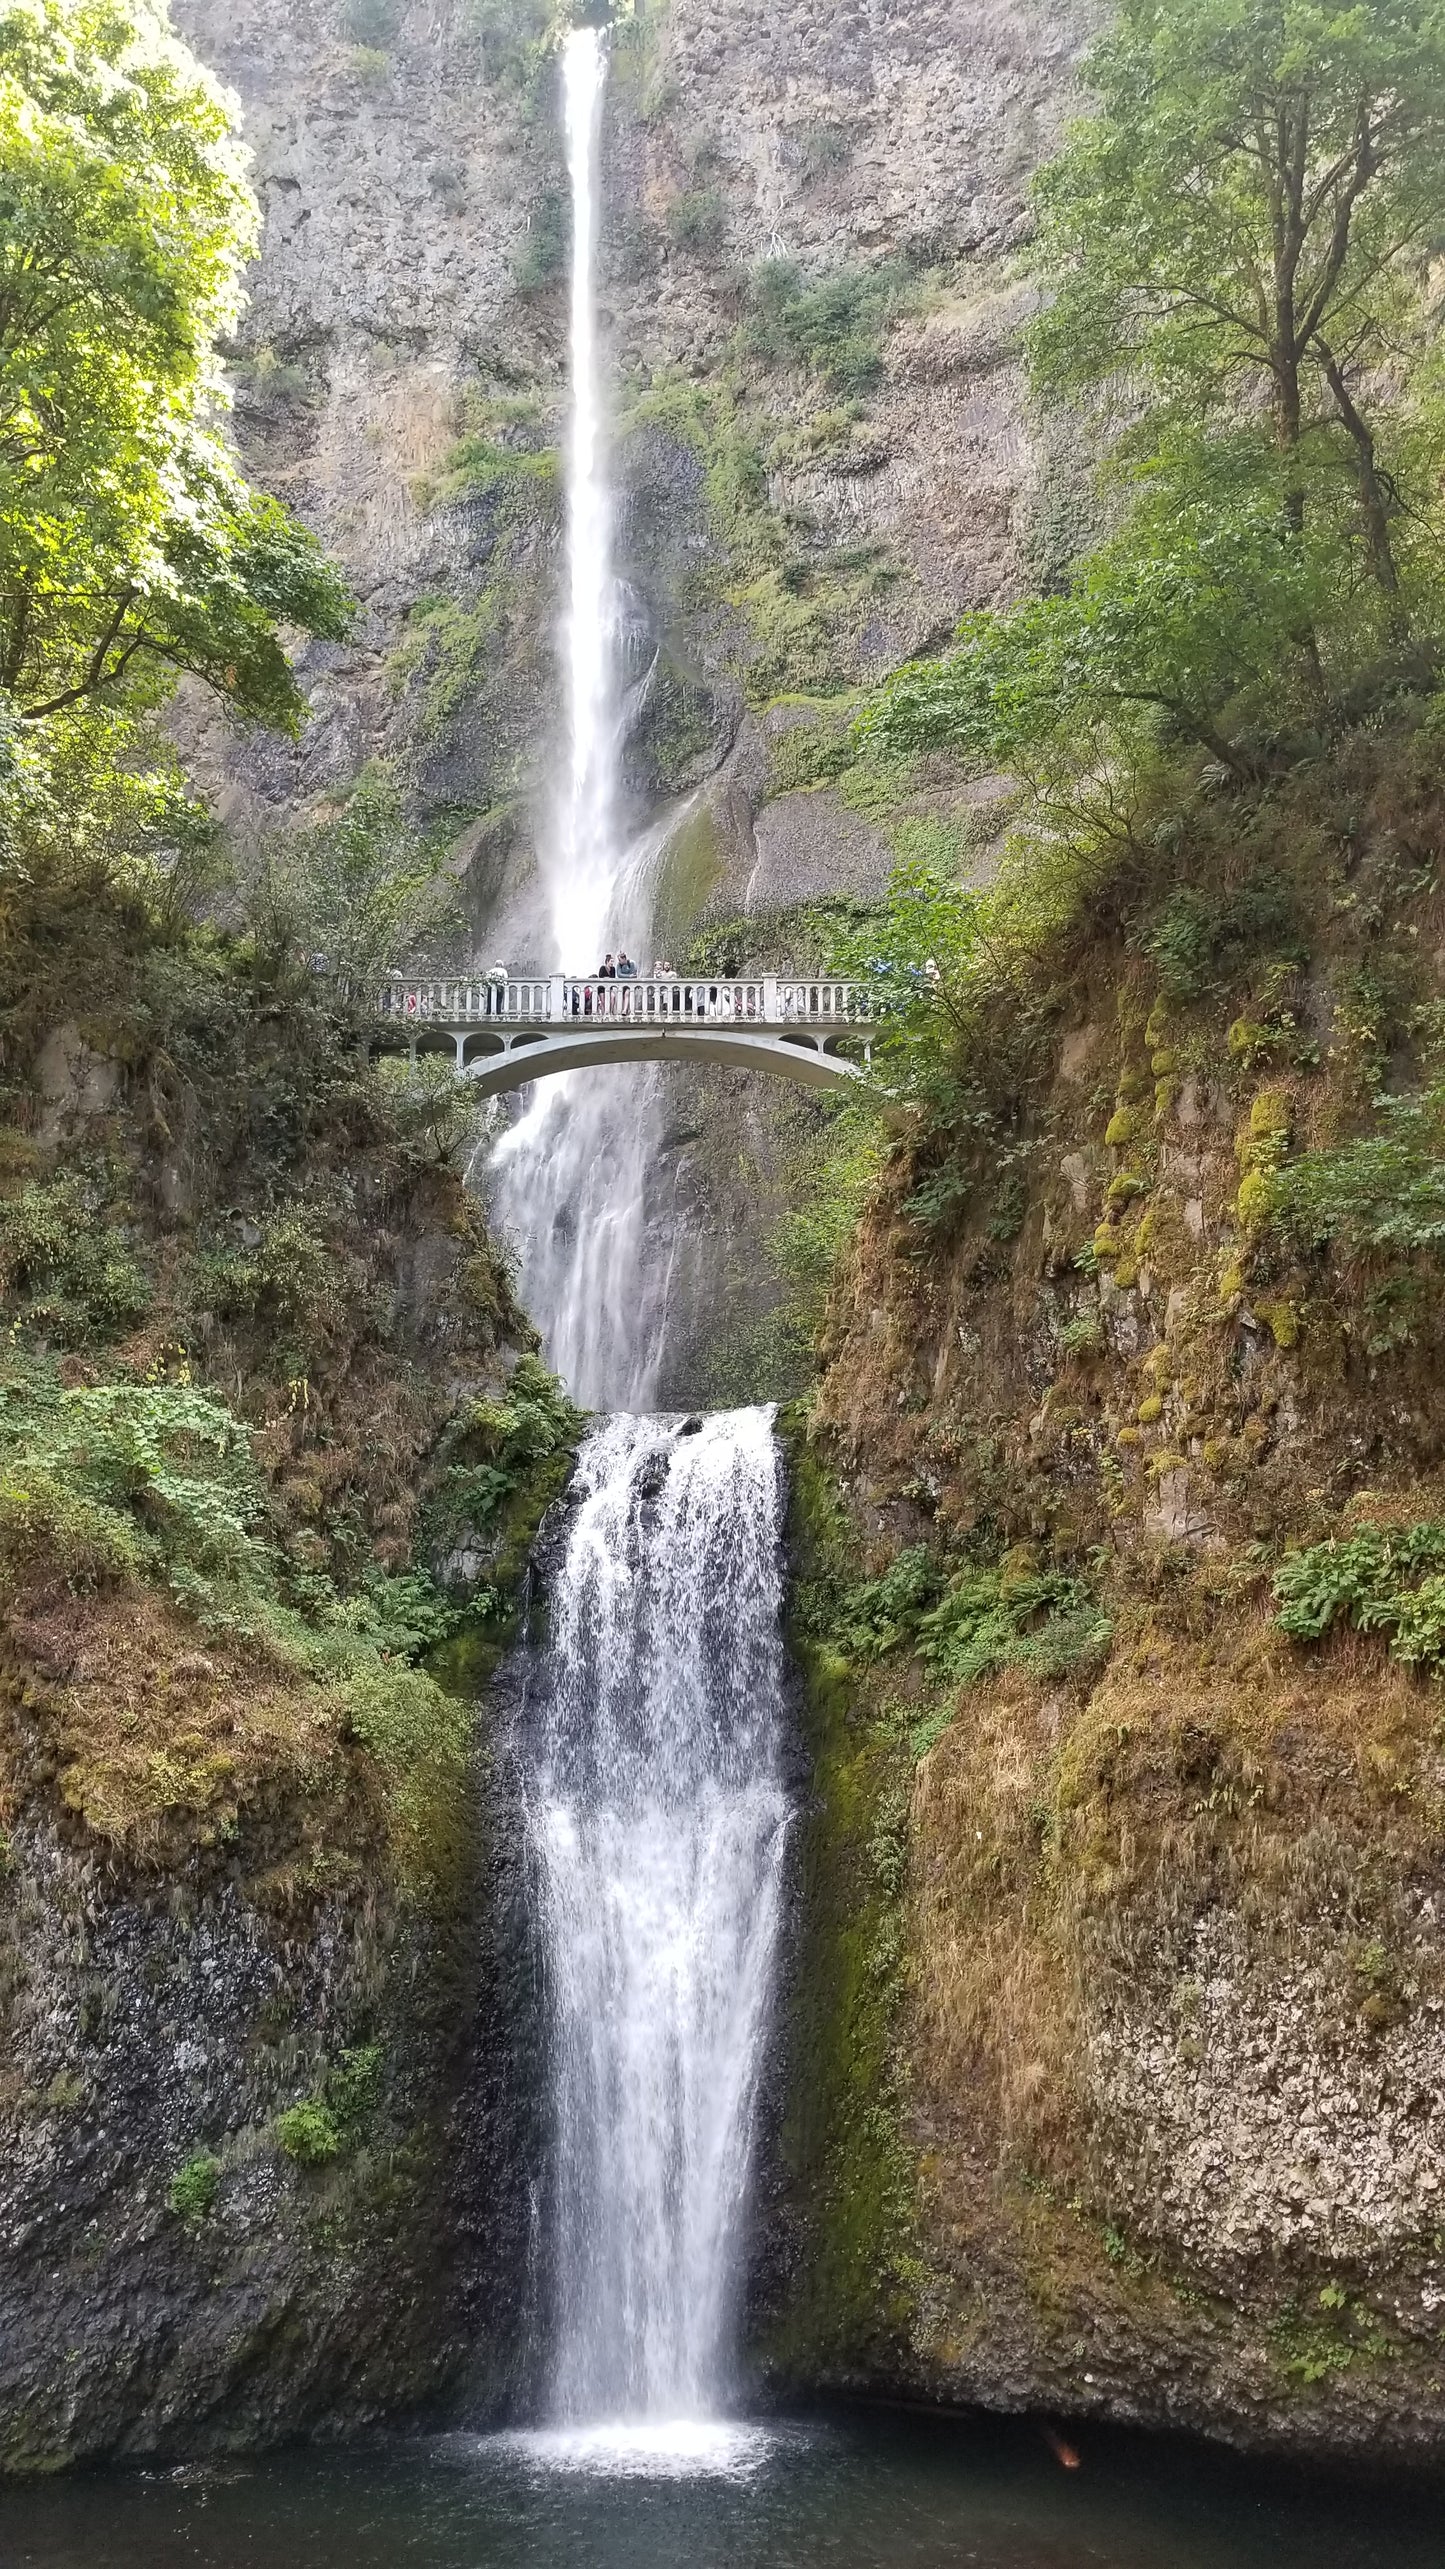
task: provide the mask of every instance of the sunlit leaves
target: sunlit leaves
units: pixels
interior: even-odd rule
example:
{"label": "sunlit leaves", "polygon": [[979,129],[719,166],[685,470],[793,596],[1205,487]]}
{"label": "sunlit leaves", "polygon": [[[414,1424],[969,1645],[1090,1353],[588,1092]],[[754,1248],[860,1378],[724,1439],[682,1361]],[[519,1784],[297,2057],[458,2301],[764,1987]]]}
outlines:
{"label": "sunlit leaves", "polygon": [[339,639],[350,623],[345,589],[312,540],[278,505],[248,492],[219,433],[223,393],[216,346],[239,312],[241,267],[255,246],[256,214],[226,102],[148,0],[0,0],[0,686],[34,722],[97,698],[162,692],[177,670],[197,674],[247,716],[292,729],[302,706],[277,629],[282,624]]}

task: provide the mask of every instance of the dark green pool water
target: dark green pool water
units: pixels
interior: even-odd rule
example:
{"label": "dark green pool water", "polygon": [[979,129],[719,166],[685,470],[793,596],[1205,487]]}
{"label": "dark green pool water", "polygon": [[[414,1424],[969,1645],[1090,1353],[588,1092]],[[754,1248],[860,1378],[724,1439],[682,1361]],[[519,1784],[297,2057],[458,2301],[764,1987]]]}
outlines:
{"label": "dark green pool water", "polygon": [[452,2437],[214,2468],[88,2478],[10,2491],[0,2499],[2,2569],[439,2569],[1394,2569],[1441,2569],[1445,2559],[1445,2496],[1414,2488],[1367,2488],[1233,2463],[1194,2450],[1113,2436],[1077,2436],[1081,2468],[1065,2472],[1032,2428],[874,2417],[746,2430],[674,2451],[557,2448],[538,2441]]}

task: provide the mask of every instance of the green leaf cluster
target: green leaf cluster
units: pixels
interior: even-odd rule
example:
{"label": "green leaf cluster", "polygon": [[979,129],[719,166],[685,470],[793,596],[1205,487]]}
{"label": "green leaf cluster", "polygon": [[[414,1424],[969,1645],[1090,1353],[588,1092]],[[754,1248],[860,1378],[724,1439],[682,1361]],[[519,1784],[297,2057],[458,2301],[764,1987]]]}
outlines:
{"label": "green leaf cluster", "polygon": [[1349,1259],[1380,1254],[1397,1257],[1445,1250],[1445,1085],[1433,1084],[1414,1096],[1378,1099],[1379,1129],[1329,1149],[1307,1152],[1268,1173],[1264,1217],[1302,1250],[1330,1247]]}
{"label": "green leaf cluster", "polygon": [[12,1359],[0,1380],[0,1555],[54,1560],[77,1583],[128,1576],[165,1577],[181,1595],[259,1591],[268,1584],[268,1553],[257,1532],[265,1517],[264,1493],[244,1427],[220,1401],[188,1384],[113,1383],[67,1390],[50,1367]]}
{"label": "green leaf cluster", "polygon": [[319,959],[344,988],[365,990],[389,970],[423,969],[454,947],[462,922],[457,887],[443,834],[421,832],[411,820],[394,767],[380,759],[369,763],[328,814],[263,843],[241,870],[247,924],[264,972],[274,978],[287,966]]}
{"label": "green leaf cluster", "polygon": [[322,2167],[354,2150],[362,2141],[380,2100],[385,2058],[381,2045],[370,2043],[346,2049],[328,2070],[318,2093],[281,2112],[272,2126],[282,2151],[300,2166]]}
{"label": "green leaf cluster", "polygon": [[1348,1537],[1333,1538],[1290,1556],[1275,1575],[1274,1590],[1280,1627],[1294,1639],[1316,1641],[1338,1625],[1388,1634],[1391,1656],[1436,1675],[1445,1671],[1445,1525],[1425,1521],[1407,1529],[1366,1526]]}
{"label": "green leaf cluster", "polygon": [[872,268],[841,270],[811,281],[792,260],[772,258],[753,271],[743,340],[748,352],[772,365],[804,367],[837,393],[857,395],[872,389],[883,374],[883,334],[916,283],[910,270],[902,261],[889,261]]}
{"label": "green leaf cluster", "polygon": [[534,1483],[539,1468],[574,1449],[583,1419],[539,1359],[525,1355],[513,1371],[505,1398],[474,1403],[456,1421],[443,1441],[434,1488],[423,1511],[422,1535],[434,1560],[466,1538],[495,1539],[510,1502]]}
{"label": "green leaf cluster", "polygon": [[12,1331],[41,1332],[50,1344],[77,1348],[115,1336],[139,1321],[151,1305],[151,1287],[122,1228],[97,1220],[95,1194],[80,1174],[70,1170],[50,1180],[32,1182],[0,1204],[0,1298],[13,1310]]}
{"label": "green leaf cluster", "polygon": [[213,2209],[218,2191],[221,2171],[221,2162],[208,2152],[197,2152],[184,2162],[171,2179],[167,2192],[167,2201],[170,2211],[188,2224],[195,2225],[204,2221]]}
{"label": "green leaf cluster", "polygon": [[997,1566],[966,1564],[949,1572],[924,1545],[901,1551],[882,1577],[852,1590],[843,1599],[834,1630],[843,1650],[866,1661],[883,1658],[906,1644],[935,1678],[950,1684],[970,1684],[1010,1666],[1025,1669],[1045,1679],[1057,1679],[1103,1658],[1112,1638],[1112,1624],[1087,1582],[1060,1572],[1019,1568],[1009,1560]]}
{"label": "green leaf cluster", "polygon": [[276,2139],[285,2155],[302,2167],[318,2167],[334,2161],[342,2152],[342,2137],[335,2118],[325,2103],[314,2098],[302,2101],[278,2115],[274,2127]]}
{"label": "green leaf cluster", "polygon": [[283,625],[335,640],[349,632],[353,609],[342,582],[313,539],[278,502],[247,490],[219,428],[224,392],[217,347],[238,319],[241,272],[255,245],[258,218],[224,96],[171,32],[158,0],[7,0],[0,7],[0,686],[31,724],[97,699],[157,697],[180,671],[200,677],[244,716],[294,731],[304,706],[280,635]]}

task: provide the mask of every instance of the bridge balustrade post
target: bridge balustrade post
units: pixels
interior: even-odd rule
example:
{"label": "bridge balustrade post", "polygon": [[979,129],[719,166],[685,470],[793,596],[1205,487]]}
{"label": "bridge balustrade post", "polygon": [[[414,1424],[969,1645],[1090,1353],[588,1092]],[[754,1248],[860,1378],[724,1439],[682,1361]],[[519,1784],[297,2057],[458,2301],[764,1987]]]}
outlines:
{"label": "bridge balustrade post", "polygon": [[549,986],[548,1015],[551,1020],[561,1020],[565,1014],[565,996],[564,975],[555,974],[551,977]]}
{"label": "bridge balustrade post", "polygon": [[765,1022],[778,1022],[780,1014],[779,987],[777,976],[764,977],[762,985],[762,1017]]}

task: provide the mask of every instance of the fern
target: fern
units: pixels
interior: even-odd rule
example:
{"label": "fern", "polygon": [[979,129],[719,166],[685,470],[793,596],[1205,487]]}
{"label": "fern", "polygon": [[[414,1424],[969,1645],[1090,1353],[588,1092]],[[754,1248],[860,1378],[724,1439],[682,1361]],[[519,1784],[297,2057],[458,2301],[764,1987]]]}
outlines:
{"label": "fern", "polygon": [[1290,1557],[1275,1575],[1274,1590],[1280,1627],[1295,1640],[1318,1641],[1339,1624],[1363,1632],[1387,1632],[1392,1655],[1406,1664],[1439,1672],[1445,1668],[1445,1524],[1425,1522],[1408,1529],[1367,1527],[1348,1537],[1330,1539]]}

